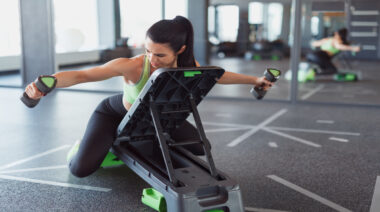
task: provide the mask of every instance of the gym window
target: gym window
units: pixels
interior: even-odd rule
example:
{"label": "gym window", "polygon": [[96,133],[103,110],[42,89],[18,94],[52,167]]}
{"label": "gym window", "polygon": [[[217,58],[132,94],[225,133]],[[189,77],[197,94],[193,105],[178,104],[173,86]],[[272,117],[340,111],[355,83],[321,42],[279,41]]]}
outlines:
{"label": "gym window", "polygon": [[255,32],[255,36],[258,40],[265,39],[271,41],[278,39],[280,37],[282,28],[283,10],[283,5],[280,3],[272,3],[251,2],[249,5],[248,17],[248,21],[252,28]]}
{"label": "gym window", "polygon": [[239,21],[239,7],[235,5],[222,5],[216,7],[216,12],[217,36],[220,42],[236,42],[238,33]]}
{"label": "gym window", "polygon": [[186,17],[187,17],[187,12],[188,6],[187,8],[188,2],[188,0],[165,0],[165,16],[164,14],[165,19],[173,19],[175,16],[180,15]]}
{"label": "gym window", "polygon": [[143,47],[145,39],[146,32],[151,25],[156,22],[162,19],[162,5],[161,1],[153,0],[138,0],[140,1],[132,0],[120,0],[120,5],[121,27],[121,37],[125,37],[129,38],[128,45],[132,47]]}
{"label": "gym window", "polygon": [[21,53],[20,27],[19,5],[19,1],[11,0],[2,0],[0,3],[0,57],[5,56],[9,56],[20,55]]}
{"label": "gym window", "polygon": [[75,0],[54,0],[53,4],[54,6],[54,15],[56,38],[56,53],[73,52],[97,49],[99,48],[98,27],[97,4],[97,0],[83,0],[79,1]]}

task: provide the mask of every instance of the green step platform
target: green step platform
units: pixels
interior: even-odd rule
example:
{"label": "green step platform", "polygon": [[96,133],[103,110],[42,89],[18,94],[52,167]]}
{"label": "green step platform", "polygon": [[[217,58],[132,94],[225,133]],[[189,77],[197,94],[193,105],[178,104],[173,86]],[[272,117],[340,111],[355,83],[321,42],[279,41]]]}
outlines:
{"label": "green step platform", "polygon": [[[159,212],[167,212],[166,203],[164,196],[159,192],[153,188],[147,188],[143,190],[142,198],[141,199],[142,203]],[[224,210],[218,209],[211,209],[204,212],[224,212]]]}

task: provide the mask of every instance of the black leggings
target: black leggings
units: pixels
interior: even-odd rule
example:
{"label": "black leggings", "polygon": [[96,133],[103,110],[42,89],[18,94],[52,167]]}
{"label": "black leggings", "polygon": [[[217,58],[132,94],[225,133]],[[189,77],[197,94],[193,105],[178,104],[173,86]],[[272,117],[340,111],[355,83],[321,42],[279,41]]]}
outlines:
{"label": "black leggings", "polygon": [[[85,177],[96,171],[100,166],[116,138],[116,130],[118,126],[127,112],[122,102],[122,94],[118,94],[104,99],[98,106],[91,116],[84,135],[79,147],[78,152],[74,155],[69,164],[70,171],[74,176],[81,177]],[[173,133],[171,134],[171,138],[176,141],[187,140],[195,140],[200,138],[195,127],[188,122],[186,120],[183,125]],[[197,155],[201,155],[205,153],[201,145],[190,145],[186,148]]]}
{"label": "black leggings", "polygon": [[336,67],[332,62],[332,57],[328,55],[325,51],[318,50],[311,53],[307,54],[306,58],[308,62],[314,63],[318,65],[319,66],[321,70],[318,70],[317,74],[323,75],[324,74],[334,74],[338,72]]}

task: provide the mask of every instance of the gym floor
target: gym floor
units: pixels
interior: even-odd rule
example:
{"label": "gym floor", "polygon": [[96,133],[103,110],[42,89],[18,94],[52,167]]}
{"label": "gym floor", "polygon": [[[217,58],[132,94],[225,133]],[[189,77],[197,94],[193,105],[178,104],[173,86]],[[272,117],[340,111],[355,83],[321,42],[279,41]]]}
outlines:
{"label": "gym floor", "polygon": [[[212,145],[212,151],[217,168],[227,173],[239,182],[246,211],[278,212],[285,211],[380,211],[380,175],[379,116],[380,108],[370,107],[305,104],[292,105],[288,103],[265,101],[230,100],[211,98],[207,98],[198,106],[209,139]],[[66,165],[66,154],[72,144],[83,135],[88,120],[93,110],[102,99],[114,94],[110,92],[82,92],[66,90],[57,90],[45,97],[35,109],[29,109],[18,100],[23,90],[16,88],[0,88],[0,97],[3,101],[0,105],[0,152],[2,159],[0,166],[0,211],[153,211],[141,203],[142,189],[150,186],[125,166],[103,168],[87,178],[77,178],[71,175]],[[274,89],[273,95],[283,92],[281,81]],[[249,94],[248,87],[241,87],[242,91]],[[377,96],[376,100],[366,99],[366,101],[380,101]],[[319,96],[319,92],[314,92],[313,97]],[[375,91],[377,87],[369,87]]]}

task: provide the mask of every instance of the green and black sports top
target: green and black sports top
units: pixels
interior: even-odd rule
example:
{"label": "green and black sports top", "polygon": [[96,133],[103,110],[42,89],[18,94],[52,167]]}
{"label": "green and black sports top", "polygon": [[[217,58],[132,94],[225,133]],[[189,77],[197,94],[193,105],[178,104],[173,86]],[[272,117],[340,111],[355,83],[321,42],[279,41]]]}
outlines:
{"label": "green and black sports top", "polygon": [[124,82],[124,88],[123,99],[127,101],[128,103],[133,104],[139,94],[148,80],[150,76],[150,62],[148,58],[149,57],[144,56],[143,72],[142,73],[140,76],[140,78],[136,84],[131,85]]}

